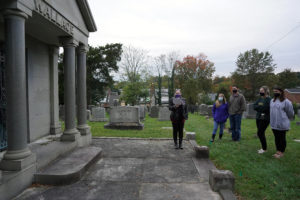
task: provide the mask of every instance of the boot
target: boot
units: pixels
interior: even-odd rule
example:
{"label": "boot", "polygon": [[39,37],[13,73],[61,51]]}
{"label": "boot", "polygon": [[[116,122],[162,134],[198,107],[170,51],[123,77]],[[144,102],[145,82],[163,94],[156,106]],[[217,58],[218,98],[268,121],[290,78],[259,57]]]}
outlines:
{"label": "boot", "polygon": [[174,147],[175,149],[179,149],[179,147],[177,143],[174,143]]}
{"label": "boot", "polygon": [[179,141],[179,149],[183,149],[182,143],[182,139],[180,140]]}
{"label": "boot", "polygon": [[215,133],[214,135],[213,133],[212,138],[210,141],[210,142],[214,142],[215,137]]}
{"label": "boot", "polygon": [[219,139],[221,140],[223,135],[224,134],[219,134]]}

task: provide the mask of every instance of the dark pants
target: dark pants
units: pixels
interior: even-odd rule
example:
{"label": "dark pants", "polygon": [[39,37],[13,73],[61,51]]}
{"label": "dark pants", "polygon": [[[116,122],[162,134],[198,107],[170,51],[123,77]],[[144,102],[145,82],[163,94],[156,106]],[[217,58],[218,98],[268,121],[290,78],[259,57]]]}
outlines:
{"label": "dark pants", "polygon": [[283,153],[284,151],[285,153],[286,145],[286,131],[272,129],[273,133],[275,137],[275,142],[277,151],[279,151]]}
{"label": "dark pants", "polygon": [[173,135],[174,143],[177,144],[178,144],[177,141],[177,133],[179,133],[179,144],[182,144],[183,134],[184,122],[175,122],[177,123],[172,122],[173,130]]}
{"label": "dark pants", "polygon": [[230,115],[230,123],[232,135],[232,140],[235,141],[240,141],[241,137],[241,123],[242,115],[240,114],[233,114],[235,115]]}
{"label": "dark pants", "polygon": [[262,147],[263,150],[267,150],[267,146],[265,134],[265,130],[266,130],[270,122],[268,120],[264,120],[256,119],[257,133],[258,136],[260,140]]}

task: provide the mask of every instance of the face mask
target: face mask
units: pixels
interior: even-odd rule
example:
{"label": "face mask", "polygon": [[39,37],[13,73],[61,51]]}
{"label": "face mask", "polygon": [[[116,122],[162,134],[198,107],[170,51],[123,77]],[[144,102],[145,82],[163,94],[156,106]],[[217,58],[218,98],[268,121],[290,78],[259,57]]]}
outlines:
{"label": "face mask", "polygon": [[180,94],[176,94],[175,97],[176,98],[180,98],[182,96]]}
{"label": "face mask", "polygon": [[274,93],[274,97],[279,97],[280,95],[280,93]]}
{"label": "face mask", "polygon": [[237,93],[237,90],[233,90],[233,93]]}
{"label": "face mask", "polygon": [[223,101],[223,97],[219,97],[218,99],[219,101]]}
{"label": "face mask", "polygon": [[260,96],[264,96],[266,94],[264,93],[260,93],[259,92]]}

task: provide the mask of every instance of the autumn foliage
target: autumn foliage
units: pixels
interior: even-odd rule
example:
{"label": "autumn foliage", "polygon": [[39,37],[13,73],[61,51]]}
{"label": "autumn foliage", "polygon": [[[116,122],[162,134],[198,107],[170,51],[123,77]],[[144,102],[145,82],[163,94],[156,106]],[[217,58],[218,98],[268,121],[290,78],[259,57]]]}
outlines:
{"label": "autumn foliage", "polygon": [[208,60],[206,55],[200,53],[197,57],[187,55],[189,56],[184,57],[182,61],[177,61],[175,65],[175,87],[181,89],[183,94],[187,100],[191,104],[195,104],[198,100],[198,93],[206,93],[212,90],[212,77],[215,70],[214,63]]}

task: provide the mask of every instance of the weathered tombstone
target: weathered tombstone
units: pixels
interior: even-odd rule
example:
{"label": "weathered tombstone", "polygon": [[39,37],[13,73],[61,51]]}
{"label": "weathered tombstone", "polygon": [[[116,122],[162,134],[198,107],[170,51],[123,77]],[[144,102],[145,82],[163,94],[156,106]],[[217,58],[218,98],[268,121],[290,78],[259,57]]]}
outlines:
{"label": "weathered tombstone", "polygon": [[139,113],[140,119],[142,122],[145,118],[145,107],[143,106],[135,106],[139,108]]}
{"label": "weathered tombstone", "polygon": [[212,117],[213,115],[212,111],[213,105],[209,105],[208,107],[207,105],[207,113],[209,117]]}
{"label": "weathered tombstone", "polygon": [[254,109],[254,105],[252,102],[251,104],[247,104],[246,106],[246,110],[243,114],[243,117],[249,119],[255,119],[256,117],[256,111]]}
{"label": "weathered tombstone", "polygon": [[297,112],[298,118],[300,118],[300,110],[299,108]]}
{"label": "weathered tombstone", "polygon": [[112,107],[110,112],[110,116],[109,123],[104,126],[104,128],[113,129],[133,129],[142,130],[144,126],[144,124],[140,123],[139,110],[139,108],[138,107],[128,106],[126,107]]}
{"label": "weathered tombstone", "polygon": [[207,115],[208,114],[207,111],[207,105],[205,104],[201,104],[200,107],[200,114],[203,115]]}
{"label": "weathered tombstone", "polygon": [[90,110],[86,110],[87,118],[88,121],[90,121],[92,117],[91,116],[91,111]]}
{"label": "weathered tombstone", "polygon": [[[111,92],[109,96],[109,105],[110,107],[114,106],[114,102],[117,100],[119,103],[119,98],[120,98],[117,92]],[[119,104],[118,102],[117,104]]]}
{"label": "weathered tombstone", "polygon": [[170,120],[170,116],[171,112],[168,107],[160,107],[159,109],[158,120],[161,121],[168,121]]}
{"label": "weathered tombstone", "polygon": [[159,111],[159,107],[157,106],[151,106],[150,108],[150,112],[149,116],[153,118],[158,118]]}
{"label": "weathered tombstone", "polygon": [[105,117],[105,108],[99,107],[93,107],[92,110],[92,119],[89,121],[98,122],[104,122],[109,120],[106,118]]}

